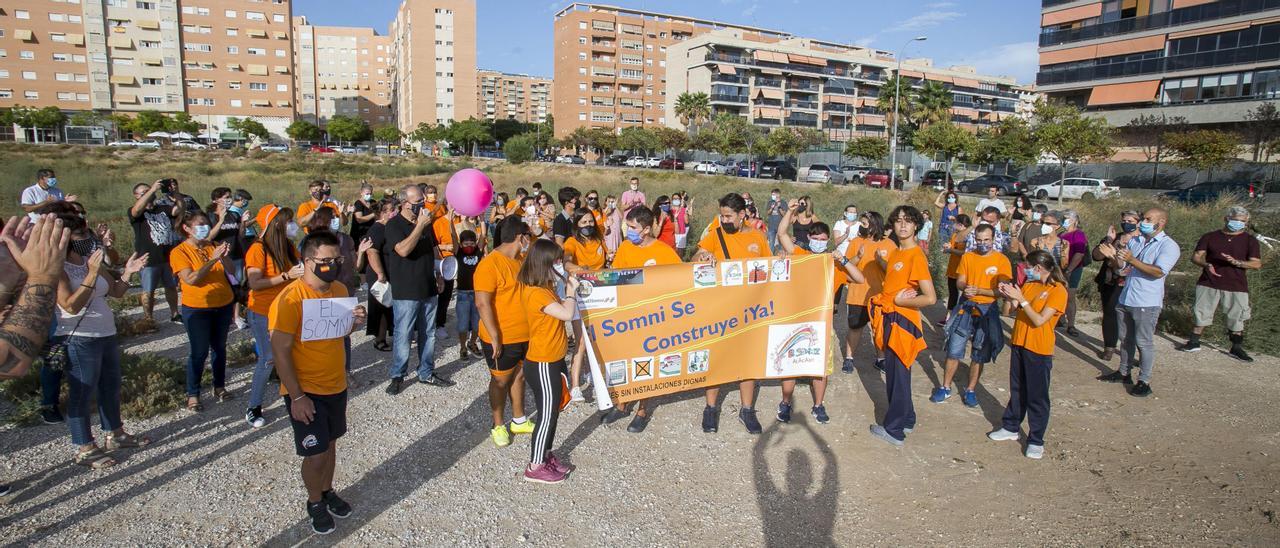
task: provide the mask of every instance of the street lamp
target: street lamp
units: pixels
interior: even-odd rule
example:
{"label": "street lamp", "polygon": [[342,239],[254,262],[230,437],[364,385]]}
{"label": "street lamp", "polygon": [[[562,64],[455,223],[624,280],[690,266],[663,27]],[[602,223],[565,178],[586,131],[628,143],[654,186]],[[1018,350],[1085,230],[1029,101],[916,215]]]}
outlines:
{"label": "street lamp", "polygon": [[889,185],[891,189],[894,185],[893,177],[896,170],[896,153],[898,146],[898,134],[899,112],[900,92],[902,60],[902,55],[905,49],[914,41],[923,41],[927,40],[927,36],[918,36],[907,41],[898,53],[897,69],[895,77],[894,116],[891,143],[891,155],[890,176]]}
{"label": "street lamp", "polygon": [[[840,140],[841,147],[840,156],[837,163],[843,163],[843,155],[847,144],[846,141],[850,139],[852,133],[849,129],[849,118],[852,116],[845,114],[843,128],[848,134],[844,136],[844,140]],[[828,86],[834,83],[843,92],[841,93],[849,94],[849,88],[837,79],[828,77],[824,83]]]}

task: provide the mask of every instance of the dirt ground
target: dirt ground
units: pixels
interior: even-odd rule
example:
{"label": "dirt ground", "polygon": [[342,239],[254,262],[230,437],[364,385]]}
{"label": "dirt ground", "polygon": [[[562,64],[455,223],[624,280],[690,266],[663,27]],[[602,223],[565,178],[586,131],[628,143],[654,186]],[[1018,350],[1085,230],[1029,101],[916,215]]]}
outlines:
{"label": "dirt ground", "polygon": [[[557,451],[579,468],[568,482],[555,486],[530,485],[515,479],[529,455],[527,435],[499,450],[489,441],[485,367],[478,361],[459,362],[455,337],[442,342],[439,364],[458,384],[450,390],[416,385],[394,398],[383,393],[388,353],[377,352],[363,335],[356,337],[348,435],[341,440],[336,486],[356,510],[328,537],[315,537],[304,520],[303,495],[289,427],[278,399],[267,410],[268,426],[252,431],[241,418],[251,368],[236,369],[232,385],[241,397],[195,416],[179,412],[128,426],[157,440],[152,447],[125,455],[120,466],[97,472],[75,466],[65,425],[0,430],[0,480],[15,483],[19,491],[0,507],[0,540],[11,545],[291,545],[295,544],[553,546],[632,545],[732,546],[975,545],[1279,545],[1280,429],[1275,395],[1280,388],[1280,360],[1266,356],[1245,365],[1212,348],[1190,356],[1173,351],[1175,341],[1159,337],[1152,396],[1142,400],[1093,378],[1108,367],[1094,356],[1100,328],[1083,313],[1083,338],[1060,337],[1053,370],[1052,417],[1041,462],[1024,458],[1019,444],[987,441],[984,434],[998,424],[1007,395],[1007,351],[984,377],[979,409],[966,408],[955,398],[937,406],[926,400],[941,373],[941,328],[929,325],[930,348],[912,374],[919,424],[902,449],[889,447],[866,433],[885,405],[883,379],[871,366],[869,346],[860,348],[858,373],[834,375],[826,402],[833,421],[820,426],[807,415],[811,397],[798,389],[795,420],[786,425],[771,418],[781,395],[773,383],[759,390],[764,435],[749,436],[736,420],[738,392],[727,390],[719,434],[700,431],[701,392],[663,399],[647,432],[633,436],[622,424],[600,427],[593,405],[577,403],[560,419]],[[179,358],[186,350],[179,328],[166,324],[161,334],[129,342],[130,351],[159,351]]]}

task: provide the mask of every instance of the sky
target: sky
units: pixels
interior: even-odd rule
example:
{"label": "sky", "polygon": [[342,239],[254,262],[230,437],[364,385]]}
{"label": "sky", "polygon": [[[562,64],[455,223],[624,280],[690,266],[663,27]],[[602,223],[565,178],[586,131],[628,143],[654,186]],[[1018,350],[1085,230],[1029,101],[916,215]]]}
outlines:
{"label": "sky", "polygon": [[[787,32],[794,35],[865,46],[896,52],[915,36],[928,36],[925,42],[911,42],[903,58],[932,57],[935,66],[972,65],[982,74],[1013,76],[1021,84],[1032,83],[1036,71],[1040,2],[1032,0],[682,0],[611,0],[598,3],[747,25]],[[550,77],[553,67],[552,16],[571,2],[544,0],[477,0],[478,67]],[[400,0],[294,0],[293,11],[318,25],[371,27],[385,35]]]}

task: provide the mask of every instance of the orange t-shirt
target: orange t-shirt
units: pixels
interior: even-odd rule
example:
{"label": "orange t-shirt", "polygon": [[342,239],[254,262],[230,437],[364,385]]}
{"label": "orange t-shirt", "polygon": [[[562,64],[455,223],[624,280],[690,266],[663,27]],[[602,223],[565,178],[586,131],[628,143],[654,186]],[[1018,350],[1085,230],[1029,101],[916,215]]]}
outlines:
{"label": "orange t-shirt", "polygon": [[[835,268],[833,276],[833,299],[841,284],[848,280],[847,276],[843,274],[844,272],[844,268],[838,264],[835,264]],[[801,248],[797,246],[792,254],[793,255],[799,257],[806,256],[815,254],[809,250]],[[832,261],[835,262],[834,255],[832,256]]]}
{"label": "orange t-shirt", "polygon": [[[318,209],[317,205],[314,202],[314,200],[308,200],[298,206],[295,214],[296,218],[308,216]],[[341,212],[336,203],[332,202],[325,202],[319,207],[327,207],[333,210],[335,216],[340,216]]]}
{"label": "orange t-shirt", "polygon": [[875,241],[865,237],[857,237],[851,241],[846,249],[845,257],[852,260],[856,257],[860,248],[865,248],[861,258],[856,264],[859,269],[864,275],[866,282],[861,284],[850,281],[846,303],[853,305],[866,307],[871,296],[878,294],[882,288],[884,277],[884,271],[876,260],[877,252],[881,250],[888,252],[896,249],[896,245],[887,238]]}
{"label": "orange t-shirt", "polygon": [[699,243],[699,247],[710,252],[718,261],[765,257],[770,255],[771,251],[764,233],[754,229],[741,229],[737,232],[732,234],[723,231],[725,245],[728,249],[730,256],[726,259],[721,245],[717,230],[713,229]]}
{"label": "orange t-shirt", "polygon": [[600,233],[603,234],[605,225],[605,217],[603,211],[599,210],[590,210],[593,217],[595,219],[596,225],[600,230]]}
{"label": "orange t-shirt", "polygon": [[[925,253],[921,248],[917,247],[905,250],[900,250],[895,247],[886,258],[887,267],[885,271],[881,294],[881,298],[891,302],[895,299],[898,293],[905,289],[910,288],[918,290],[921,280],[932,280]],[[919,325],[920,310],[901,307],[897,311]]]}
{"label": "orange t-shirt", "polygon": [[526,357],[531,362],[555,362],[563,359],[567,353],[568,346],[566,332],[563,321],[546,314],[543,310],[548,304],[561,302],[552,290],[539,287],[522,286],[522,294],[525,313],[529,328],[529,342]]}
{"label": "orange t-shirt", "polygon": [[589,270],[597,270],[603,268],[606,258],[606,254],[603,243],[598,240],[588,240],[584,243],[574,236],[565,241],[564,248],[565,254],[572,257],[574,264]]}
{"label": "orange t-shirt", "polygon": [[[957,278],[957,270],[959,266],[962,255],[958,255],[948,252],[948,264],[946,272],[947,277],[953,279]],[[963,247],[964,243],[960,239],[960,235],[957,231],[950,236],[951,249],[957,249]]]}
{"label": "orange t-shirt", "polygon": [[[450,222],[447,217],[436,217],[432,222],[432,228],[438,245],[454,245],[452,236]],[[449,250],[441,249],[440,252],[442,257],[454,256],[454,252]]]}
{"label": "orange t-shirt", "polygon": [[[272,278],[281,274],[281,270],[277,269],[275,262],[266,252],[264,245],[259,241],[251,245],[246,253],[244,261],[246,271],[250,269],[256,269],[261,271],[264,278]],[[249,291],[247,307],[261,316],[267,316],[272,303],[288,284],[284,283],[267,289]]]}
{"label": "orange t-shirt", "polygon": [[1048,306],[1055,310],[1054,316],[1038,327],[1033,326],[1023,309],[1019,309],[1009,344],[1013,346],[1020,346],[1031,352],[1042,355],[1052,355],[1056,341],[1054,329],[1058,320],[1067,306],[1068,298],[1067,289],[1061,284],[1046,284],[1038,282],[1027,282],[1020,288],[1030,307],[1040,313]]}
{"label": "orange t-shirt", "polygon": [[[512,344],[528,341],[530,336],[529,328],[523,307],[523,302],[517,278],[521,265],[520,261],[510,258],[498,251],[487,254],[478,264],[473,275],[473,290],[492,294],[496,318],[501,332],[503,344]],[[482,341],[492,344],[494,340],[482,320],[479,329],[479,335]]]}
{"label": "orange t-shirt", "polygon": [[213,244],[205,244],[199,249],[189,243],[184,241],[173,249],[170,254],[170,267],[180,282],[181,304],[193,308],[218,308],[232,303],[234,297],[230,283],[221,261],[215,262],[199,285],[189,285],[177,274],[185,269],[196,271],[211,257],[214,248]]}
{"label": "orange t-shirt", "polygon": [[615,269],[632,268],[682,263],[681,259],[671,247],[661,241],[653,240],[649,245],[641,247],[634,244],[628,240],[621,243],[610,267]]}
{"label": "orange t-shirt", "polygon": [[[270,307],[268,315],[268,326],[270,331],[293,335],[290,354],[298,383],[305,393],[319,395],[331,395],[340,393],[347,388],[344,341],[343,337],[322,340],[302,341],[303,301],[308,299],[339,298],[350,296],[347,289],[340,281],[331,283],[329,289],[323,292],[315,290],[301,279],[288,283]],[[286,395],[287,391],[282,383],[279,393]]]}
{"label": "orange t-shirt", "polygon": [[[984,256],[974,252],[965,253],[961,259],[957,271],[957,276],[964,276],[967,286],[973,286],[995,292],[999,282],[1012,280],[1012,268],[1009,260],[1003,253],[992,251]],[[995,297],[976,295],[967,299],[977,304],[989,304],[995,302]]]}

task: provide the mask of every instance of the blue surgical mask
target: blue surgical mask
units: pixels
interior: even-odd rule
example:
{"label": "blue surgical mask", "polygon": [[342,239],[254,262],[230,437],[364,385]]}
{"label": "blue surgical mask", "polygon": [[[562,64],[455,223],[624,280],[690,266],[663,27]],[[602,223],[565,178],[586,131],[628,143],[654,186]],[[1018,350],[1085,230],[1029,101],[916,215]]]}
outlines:
{"label": "blue surgical mask", "polygon": [[243,213],[244,209],[238,206],[233,205],[229,207],[229,211],[230,211],[239,215]]}
{"label": "blue surgical mask", "polygon": [[811,239],[809,242],[809,250],[815,253],[823,253],[827,250],[828,240],[815,240]]}
{"label": "blue surgical mask", "polygon": [[1038,212],[1033,212],[1032,216],[1032,220],[1035,221],[1040,221],[1042,216],[1042,213]]}
{"label": "blue surgical mask", "polygon": [[1246,226],[1246,223],[1242,221],[1232,219],[1227,221],[1226,225],[1228,230],[1232,232],[1239,232],[1245,230]]}
{"label": "blue surgical mask", "polygon": [[336,232],[340,230],[342,225],[342,222],[340,218],[333,218],[331,221],[329,226],[330,230]]}
{"label": "blue surgical mask", "polygon": [[985,243],[975,243],[974,248],[974,252],[981,254],[985,254],[991,251],[991,244]]}
{"label": "blue surgical mask", "polygon": [[1025,271],[1026,281],[1031,282],[1037,282],[1041,280],[1041,277],[1039,272],[1033,268],[1026,268]]}
{"label": "blue surgical mask", "polygon": [[1155,227],[1154,223],[1144,221],[1138,224],[1138,228],[1141,234],[1145,236],[1149,236],[1155,232]]}
{"label": "blue surgical mask", "polygon": [[635,245],[640,245],[644,240],[643,236],[640,232],[631,229],[626,229],[626,239]]}
{"label": "blue surgical mask", "polygon": [[947,203],[949,203],[953,204],[957,202],[957,199],[954,197],[948,197],[947,199]]}
{"label": "blue surgical mask", "polygon": [[201,240],[207,239],[209,235],[211,229],[209,225],[205,224],[200,224],[193,227],[193,233],[196,239]]}
{"label": "blue surgical mask", "polygon": [[295,238],[298,234],[300,229],[298,224],[295,222],[290,222],[286,227],[286,234],[288,238]]}
{"label": "blue surgical mask", "polygon": [[844,215],[846,221],[851,223],[857,221],[858,217],[858,213],[852,213],[846,212]]}
{"label": "blue surgical mask", "polygon": [[50,187],[52,187],[56,186],[58,181],[56,177],[51,177],[46,180],[46,184]]}

